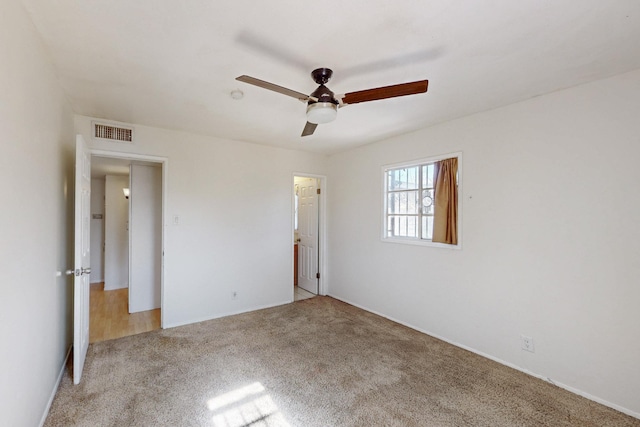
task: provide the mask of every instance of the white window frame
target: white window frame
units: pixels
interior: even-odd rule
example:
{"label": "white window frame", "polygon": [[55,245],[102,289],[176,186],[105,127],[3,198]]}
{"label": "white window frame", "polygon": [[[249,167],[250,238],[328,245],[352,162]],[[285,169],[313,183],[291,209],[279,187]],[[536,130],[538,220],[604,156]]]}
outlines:
{"label": "white window frame", "polygon": [[[381,240],[386,243],[396,243],[423,246],[452,249],[462,249],[462,184],[463,180],[462,175],[462,152],[455,152],[398,163],[390,164],[382,166],[382,192],[383,206],[381,220]],[[407,167],[414,167],[432,163],[451,158],[458,158],[458,217],[457,219],[458,241],[457,245],[435,242],[417,237],[391,237],[387,236],[388,184],[387,179],[389,170],[397,169]]]}

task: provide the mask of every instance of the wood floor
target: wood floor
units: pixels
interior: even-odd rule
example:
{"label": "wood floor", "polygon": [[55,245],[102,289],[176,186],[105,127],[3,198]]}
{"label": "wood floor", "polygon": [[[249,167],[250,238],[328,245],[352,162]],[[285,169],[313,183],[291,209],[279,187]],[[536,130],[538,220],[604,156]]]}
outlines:
{"label": "wood floor", "polygon": [[298,301],[306,299],[315,297],[316,295],[301,288],[297,286],[294,286],[294,301]]}
{"label": "wood floor", "polygon": [[93,343],[155,330],[160,328],[160,309],[130,314],[128,312],[128,289],[122,289],[105,291],[103,283],[90,284],[90,325],[89,342]]}

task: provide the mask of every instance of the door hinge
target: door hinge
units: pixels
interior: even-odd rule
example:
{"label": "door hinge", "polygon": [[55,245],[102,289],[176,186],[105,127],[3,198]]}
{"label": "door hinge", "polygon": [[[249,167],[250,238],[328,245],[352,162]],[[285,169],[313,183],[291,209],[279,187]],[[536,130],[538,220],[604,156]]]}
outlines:
{"label": "door hinge", "polygon": [[321,194],[321,189],[319,188],[317,188],[317,193],[318,195]]}
{"label": "door hinge", "polygon": [[318,273],[320,272],[316,273],[316,278],[319,279],[320,277],[320,273]]}

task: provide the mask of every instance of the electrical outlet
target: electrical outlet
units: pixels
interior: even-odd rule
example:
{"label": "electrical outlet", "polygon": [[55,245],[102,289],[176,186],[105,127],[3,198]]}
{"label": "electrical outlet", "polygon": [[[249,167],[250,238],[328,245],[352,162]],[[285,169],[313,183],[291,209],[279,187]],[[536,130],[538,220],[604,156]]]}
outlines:
{"label": "electrical outlet", "polygon": [[235,299],[233,300],[237,299],[237,291],[233,291],[232,294],[232,299]]}
{"label": "electrical outlet", "polygon": [[534,345],[533,338],[527,336],[521,335],[522,343],[522,349],[530,352],[534,353]]}

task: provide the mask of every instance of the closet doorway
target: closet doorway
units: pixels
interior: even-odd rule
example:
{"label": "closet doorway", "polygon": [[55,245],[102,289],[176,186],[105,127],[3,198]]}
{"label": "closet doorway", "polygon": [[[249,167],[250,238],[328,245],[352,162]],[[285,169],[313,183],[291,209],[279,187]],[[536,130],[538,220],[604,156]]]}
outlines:
{"label": "closet doorway", "polygon": [[161,327],[161,318],[163,215],[163,177],[164,163],[123,157],[110,157],[106,154],[92,155],[91,224],[91,270],[89,330],[89,341],[94,342],[147,332]]}

